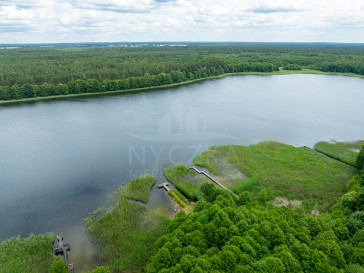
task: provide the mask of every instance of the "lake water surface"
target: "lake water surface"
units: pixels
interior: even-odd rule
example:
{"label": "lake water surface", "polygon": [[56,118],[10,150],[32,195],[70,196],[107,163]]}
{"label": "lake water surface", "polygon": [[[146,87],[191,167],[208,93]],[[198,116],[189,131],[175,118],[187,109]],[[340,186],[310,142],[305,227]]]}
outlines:
{"label": "lake water surface", "polygon": [[[157,179],[157,183],[165,180],[162,174],[163,168],[175,163],[191,164],[193,156],[212,145],[225,144],[238,144],[247,145],[266,140],[274,140],[297,146],[312,146],[319,141],[364,139],[364,79],[339,76],[308,75],[261,76],[246,75],[221,78],[173,88],[108,96],[87,97],[0,106],[0,240],[19,234],[26,237],[31,233],[55,232],[63,235],[72,248],[70,255],[79,271],[91,269],[99,263],[96,250],[83,230],[82,219],[95,209],[103,204],[109,194],[122,184],[126,184],[131,179],[144,173],[153,174]],[[150,205],[171,214],[173,206],[165,192],[153,188]]]}

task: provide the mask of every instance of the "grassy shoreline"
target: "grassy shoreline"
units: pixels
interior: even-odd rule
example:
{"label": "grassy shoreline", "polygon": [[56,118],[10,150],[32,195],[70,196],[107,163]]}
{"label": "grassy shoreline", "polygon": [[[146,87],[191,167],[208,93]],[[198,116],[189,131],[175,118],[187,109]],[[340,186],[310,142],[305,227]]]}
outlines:
{"label": "grassy shoreline", "polygon": [[125,90],[111,91],[103,92],[87,93],[77,94],[61,95],[41,97],[28,98],[24,99],[14,100],[0,101],[0,105],[18,104],[26,102],[46,101],[51,100],[55,100],[69,98],[90,97],[108,95],[127,93],[134,93],[146,91],[151,90],[164,89],[172,87],[182,86],[206,80],[213,79],[223,78],[224,77],[238,75],[261,75],[265,76],[274,75],[280,75],[303,74],[308,74],[331,75],[347,76],[349,77],[364,78],[364,75],[362,75],[351,73],[324,72],[318,70],[305,69],[303,70],[288,70],[269,72],[248,72],[226,73],[220,75],[197,79],[170,84],[157,86],[148,87],[131,89]]}
{"label": "grassy shoreline", "polygon": [[213,146],[194,158],[194,163],[199,166],[206,168],[215,175],[223,176],[218,167],[222,164],[227,161],[248,177],[239,184],[233,188],[235,193],[240,194],[245,191],[249,191],[254,197],[259,198],[261,190],[265,189],[268,194],[268,200],[273,200],[278,197],[284,197],[290,200],[302,200],[307,210],[313,209],[313,206],[317,206],[320,211],[325,211],[329,209],[344,192],[346,182],[350,180],[358,171],[354,168],[329,158],[324,155],[305,148],[297,148],[283,143],[268,141],[249,146],[231,145],[225,145]]}
{"label": "grassy shoreline", "polygon": [[344,147],[340,144],[330,143],[323,141],[322,141],[315,144],[315,150],[326,155],[346,164],[347,164],[356,168],[357,166],[356,161],[358,154],[358,152],[356,152]]}

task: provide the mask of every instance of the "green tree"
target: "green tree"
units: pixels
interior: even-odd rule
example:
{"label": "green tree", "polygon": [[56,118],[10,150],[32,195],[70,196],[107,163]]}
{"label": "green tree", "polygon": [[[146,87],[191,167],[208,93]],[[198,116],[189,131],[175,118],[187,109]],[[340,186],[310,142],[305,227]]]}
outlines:
{"label": "green tree", "polygon": [[51,266],[49,270],[50,273],[69,273],[70,271],[67,264],[66,264],[64,260],[57,256],[54,262]]}
{"label": "green tree", "polygon": [[361,170],[363,169],[364,165],[364,145],[360,150],[360,151],[357,158],[356,163],[357,167]]}

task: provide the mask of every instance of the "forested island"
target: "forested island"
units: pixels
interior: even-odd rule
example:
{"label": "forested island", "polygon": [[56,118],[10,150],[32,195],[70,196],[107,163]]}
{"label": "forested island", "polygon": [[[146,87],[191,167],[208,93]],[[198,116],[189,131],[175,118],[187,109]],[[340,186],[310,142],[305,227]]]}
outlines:
{"label": "forested island", "polygon": [[[208,169],[212,175],[225,185],[227,189],[220,188],[205,177],[181,164],[170,166],[164,170],[165,176],[179,189],[170,194],[179,205],[180,210],[172,221],[145,205],[149,198],[149,192],[156,180],[152,175],[144,175],[133,180],[127,186],[121,186],[108,200],[103,207],[97,210],[84,220],[87,231],[101,248],[105,266],[96,268],[93,273],[112,272],[297,272],[338,272],[356,273],[363,272],[364,251],[364,141],[350,142],[317,142],[315,150],[304,147],[299,148],[276,142],[262,142],[248,147],[235,145],[215,146],[194,158],[194,164]],[[52,235],[33,235],[26,239],[12,238],[0,244],[0,266],[6,272],[69,272],[63,260],[52,258],[51,249]],[[239,172],[247,177],[237,175]],[[30,247],[33,251],[28,253]]]}
{"label": "forested island", "polygon": [[5,102],[17,100],[31,99],[101,93],[141,89],[177,84],[237,73],[261,73],[265,74],[306,73],[342,73],[346,75],[359,76],[364,75],[364,44],[300,44],[278,43],[240,43],[224,44],[220,43],[202,44],[186,43],[188,44],[148,44],[138,45],[112,44],[107,46],[73,45],[22,46],[17,48],[4,46],[0,53],[0,102]]}

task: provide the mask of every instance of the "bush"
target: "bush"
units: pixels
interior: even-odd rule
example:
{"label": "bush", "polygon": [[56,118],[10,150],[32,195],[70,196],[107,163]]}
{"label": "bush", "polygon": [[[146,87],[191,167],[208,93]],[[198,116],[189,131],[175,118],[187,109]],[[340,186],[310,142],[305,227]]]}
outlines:
{"label": "bush", "polygon": [[357,166],[359,170],[363,169],[364,165],[364,146],[363,146],[360,151],[357,158],[356,163]]}
{"label": "bush", "polygon": [[100,267],[98,267],[93,270],[93,273],[110,273],[110,272],[106,267],[102,266]]}
{"label": "bush", "polygon": [[69,273],[70,271],[67,265],[64,260],[57,256],[54,262],[51,266],[49,270],[50,273]]}

